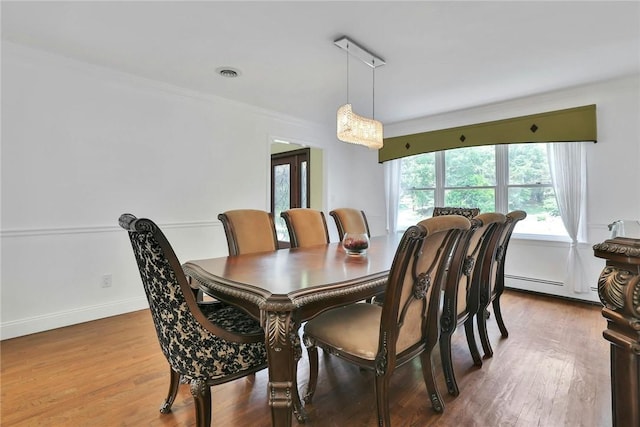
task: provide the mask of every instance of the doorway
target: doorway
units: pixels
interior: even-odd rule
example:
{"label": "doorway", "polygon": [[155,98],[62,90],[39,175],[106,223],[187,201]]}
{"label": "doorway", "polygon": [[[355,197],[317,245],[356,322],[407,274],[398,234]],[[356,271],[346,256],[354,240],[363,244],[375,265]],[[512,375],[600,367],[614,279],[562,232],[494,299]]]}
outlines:
{"label": "doorway", "polygon": [[277,238],[281,246],[288,246],[289,238],[287,227],[279,213],[292,208],[310,208],[310,148],[297,149],[299,150],[288,151],[271,155],[271,210],[273,214],[276,227]]}

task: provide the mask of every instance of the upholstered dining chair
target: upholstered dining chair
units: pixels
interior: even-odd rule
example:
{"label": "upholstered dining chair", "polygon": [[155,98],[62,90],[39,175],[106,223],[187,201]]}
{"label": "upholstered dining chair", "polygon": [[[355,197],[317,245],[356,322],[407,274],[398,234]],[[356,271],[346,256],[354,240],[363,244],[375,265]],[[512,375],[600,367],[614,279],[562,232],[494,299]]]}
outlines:
{"label": "upholstered dining chair", "polygon": [[229,210],[218,215],[218,219],[222,222],[224,228],[228,246],[229,255],[238,255],[242,254],[275,251],[278,247],[277,238],[273,216],[271,213],[265,211],[252,209],[239,209],[237,210]]}
{"label": "upholstered dining chair", "polygon": [[455,375],[452,359],[451,337],[459,325],[464,324],[466,337],[474,365],[481,366],[482,362],[475,339],[474,328],[474,317],[478,311],[479,303],[479,293],[481,270],[481,262],[492,236],[506,220],[505,215],[498,213],[485,213],[472,218],[470,229],[464,232],[458,245],[452,256],[446,283],[444,287],[442,310],[440,321],[440,333],[439,346],[445,380],[449,394],[456,396],[460,394]]}
{"label": "upholstered dining chair", "polygon": [[460,215],[464,216],[469,219],[473,218],[480,213],[480,209],[478,208],[449,207],[434,207],[432,215],[433,217],[437,216],[446,215]]}
{"label": "upholstered dining chair", "polygon": [[168,395],[160,409],[162,413],[169,413],[177,393],[181,378],[189,382],[196,412],[196,426],[209,427],[211,423],[211,386],[221,384],[257,372],[267,366],[267,359],[264,334],[258,322],[233,306],[219,306],[215,304],[198,304],[174,252],[163,233],[154,222],[148,219],[139,219],[130,214],[123,214],[119,219],[120,226],[128,231],[133,250],[149,305],[151,314],[161,349],[170,366],[170,385]]}
{"label": "upholstered dining chair", "polygon": [[322,211],[306,208],[294,208],[281,212],[281,216],[285,222],[289,233],[291,248],[315,246],[329,243],[329,235],[325,217]]}
{"label": "upholstered dining chair", "polygon": [[503,338],[508,338],[508,333],[501,313],[500,298],[504,290],[504,262],[509,242],[514,229],[518,222],[526,218],[526,212],[518,209],[507,214],[505,222],[492,238],[487,252],[485,257],[480,288],[480,304],[477,317],[477,321],[480,339],[483,349],[485,357],[492,357],[493,353],[488,336],[487,325],[487,319],[489,315],[488,307],[491,302],[496,321]]}
{"label": "upholstered dining chair", "polygon": [[389,387],[390,379],[396,368],[420,355],[423,375],[433,409],[438,412],[443,411],[444,405],[437,388],[432,365],[432,351],[438,340],[439,307],[442,284],[446,277],[446,262],[459,241],[462,231],[470,229],[470,221],[461,216],[443,216],[424,220],[406,230],[400,242],[391,267],[383,305],[358,303],[326,311],[308,321],[304,328],[303,340],[308,349],[310,377],[305,402],[311,403],[316,387],[318,372],[318,347],[375,374],[375,388],[379,426],[390,426],[389,399]]}
{"label": "upholstered dining chair", "polygon": [[371,236],[367,219],[364,211],[351,208],[338,208],[329,212],[329,215],[332,216],[335,222],[339,237],[340,242],[346,233],[366,233],[370,238]]}

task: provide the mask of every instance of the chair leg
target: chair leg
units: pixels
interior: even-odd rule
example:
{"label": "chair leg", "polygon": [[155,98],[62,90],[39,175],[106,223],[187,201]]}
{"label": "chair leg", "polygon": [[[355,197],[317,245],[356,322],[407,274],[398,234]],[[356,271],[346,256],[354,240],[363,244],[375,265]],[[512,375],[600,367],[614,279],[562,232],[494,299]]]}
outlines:
{"label": "chair leg", "polygon": [[432,407],[436,412],[441,413],[444,411],[444,402],[440,394],[435,380],[432,363],[431,350],[425,351],[421,354],[421,363],[424,381],[431,401]]}
{"label": "chair leg", "polygon": [[301,424],[306,422],[307,416],[306,412],[301,400],[299,391],[298,387],[297,370],[298,363],[301,357],[301,346],[299,340],[294,344],[296,344],[296,353],[294,370],[294,374],[293,401],[293,413],[299,423]]}
{"label": "chair leg", "polygon": [[391,425],[389,407],[388,391],[389,379],[387,375],[376,376],[374,384],[377,404],[378,424],[379,427],[390,427]]}
{"label": "chair leg", "polygon": [[479,352],[475,338],[473,323],[473,316],[470,316],[464,323],[466,337],[469,349],[474,362],[474,366],[482,366],[483,362]]}
{"label": "chair leg", "polygon": [[304,397],[304,402],[308,404],[312,402],[312,399],[316,389],[318,376],[318,350],[314,345],[310,345],[306,343],[309,362],[309,379],[307,388],[307,392]]}
{"label": "chair leg", "polygon": [[176,372],[170,367],[170,384],[168,393],[166,398],[160,408],[160,412],[164,414],[171,412],[171,407],[176,398],[181,378],[180,374]]}
{"label": "chair leg", "polygon": [[448,333],[441,333],[439,344],[440,346],[441,362],[446,384],[449,394],[456,396],[460,395],[456,380],[452,361],[451,344],[451,335]]}
{"label": "chair leg", "polygon": [[487,325],[487,314],[489,313],[487,309],[483,307],[477,315],[477,324],[479,331],[480,339],[484,352],[484,357],[489,358],[493,356],[493,353],[488,336]]}
{"label": "chair leg", "polygon": [[507,330],[502,317],[500,304],[499,300],[499,296],[498,296],[494,299],[493,304],[493,310],[495,314],[496,321],[500,330],[502,337],[507,338],[508,336],[508,330]]}
{"label": "chair leg", "polygon": [[190,386],[191,393],[194,399],[194,403],[196,412],[196,427],[211,427],[211,393],[210,386],[203,380],[192,380]]}

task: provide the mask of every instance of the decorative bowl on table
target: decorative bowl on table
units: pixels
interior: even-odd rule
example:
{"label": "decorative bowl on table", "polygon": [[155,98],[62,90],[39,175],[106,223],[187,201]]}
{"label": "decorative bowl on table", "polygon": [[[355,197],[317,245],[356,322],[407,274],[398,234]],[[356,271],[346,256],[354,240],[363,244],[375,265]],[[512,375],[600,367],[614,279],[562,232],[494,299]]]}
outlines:
{"label": "decorative bowl on table", "polygon": [[348,255],[365,255],[369,245],[369,236],[365,233],[345,233],[344,237],[342,241],[342,245]]}

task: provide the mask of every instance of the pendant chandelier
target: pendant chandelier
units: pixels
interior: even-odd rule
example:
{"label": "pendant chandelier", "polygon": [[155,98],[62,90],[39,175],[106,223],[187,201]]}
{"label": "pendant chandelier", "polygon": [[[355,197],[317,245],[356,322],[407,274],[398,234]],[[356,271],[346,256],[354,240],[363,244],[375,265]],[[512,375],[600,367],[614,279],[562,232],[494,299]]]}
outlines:
{"label": "pendant chandelier", "polygon": [[[363,145],[371,149],[380,149],[383,145],[383,124],[379,121],[375,120],[375,68],[384,65],[385,61],[360,46],[345,36],[336,40],[334,44],[347,52],[347,103],[339,108],[337,112],[337,135],[338,139],[344,142]],[[352,106],[349,102],[349,56],[354,56],[372,68],[373,75],[372,118],[361,116],[353,112]]]}

